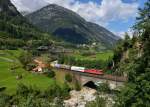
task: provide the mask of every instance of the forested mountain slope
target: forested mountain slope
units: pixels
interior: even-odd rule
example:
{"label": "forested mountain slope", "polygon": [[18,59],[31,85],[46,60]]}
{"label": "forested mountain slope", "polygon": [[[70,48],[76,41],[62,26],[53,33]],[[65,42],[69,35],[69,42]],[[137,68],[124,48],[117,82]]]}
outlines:
{"label": "forested mountain slope", "polygon": [[1,49],[8,48],[21,47],[26,45],[28,41],[32,40],[41,40],[45,35],[31,24],[19,13],[15,7],[10,1],[11,0],[0,0],[0,42],[1,46],[0,47]]}

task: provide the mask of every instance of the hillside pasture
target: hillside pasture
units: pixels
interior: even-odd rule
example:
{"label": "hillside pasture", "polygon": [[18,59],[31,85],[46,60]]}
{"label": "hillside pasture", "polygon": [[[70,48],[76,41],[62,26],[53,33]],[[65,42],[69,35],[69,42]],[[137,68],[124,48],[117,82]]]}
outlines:
{"label": "hillside pasture", "polygon": [[107,52],[102,52],[90,54],[88,55],[84,55],[81,53],[73,54],[72,56],[76,58],[76,59],[85,60],[97,60],[97,59],[101,60],[106,61],[110,58],[112,58],[113,54],[113,52],[111,51],[105,51]]}
{"label": "hillside pasture", "polygon": [[[43,75],[41,75],[28,72],[30,71],[25,71],[22,67],[22,66],[18,60],[17,58],[18,58],[22,51],[23,50],[0,50],[0,87],[6,87],[5,93],[6,92],[10,94],[12,94],[14,93],[16,89],[18,84],[22,83],[28,86],[34,86],[40,89],[41,90],[43,90],[51,86],[54,82],[54,80]],[[17,68],[14,70],[10,69],[13,67],[15,66]],[[21,76],[22,77],[21,79],[17,79],[17,76]]]}

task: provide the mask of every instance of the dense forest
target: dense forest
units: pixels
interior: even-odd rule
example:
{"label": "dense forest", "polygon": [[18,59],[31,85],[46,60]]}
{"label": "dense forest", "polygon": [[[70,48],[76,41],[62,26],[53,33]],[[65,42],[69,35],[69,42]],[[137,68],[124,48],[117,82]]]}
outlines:
{"label": "dense forest", "polygon": [[[27,21],[17,10],[10,2],[9,0],[1,0],[0,2],[0,6],[1,10],[0,15],[0,49],[15,49],[19,47],[23,47],[26,46],[31,47],[29,46],[36,47],[42,45],[47,45],[52,43],[51,38],[51,36],[47,34],[42,32]],[[49,40],[49,41],[46,40],[50,39]]]}
{"label": "dense forest", "polygon": [[[140,9],[139,10],[139,17],[137,17],[137,22],[134,27],[135,31],[139,33],[138,34],[137,37],[133,36],[132,40],[126,38],[123,43],[122,46],[124,49],[117,48],[119,49],[116,52],[115,61],[118,63],[117,66],[117,68],[122,67],[119,69],[123,70],[123,66],[124,67],[126,67],[124,69],[128,71],[123,71],[125,72],[123,73],[128,75],[128,81],[125,87],[125,88],[122,89],[120,94],[118,94],[118,97],[116,101],[116,106],[121,107],[149,107],[150,103],[150,79],[149,80],[150,72],[150,0],[148,0],[145,4],[144,8]],[[130,51],[128,56],[125,61],[123,61],[119,58],[121,57],[116,57],[117,56],[123,56],[123,52],[124,53],[128,51]],[[121,63],[123,62],[124,66]],[[119,71],[120,70],[116,71],[119,72]]]}

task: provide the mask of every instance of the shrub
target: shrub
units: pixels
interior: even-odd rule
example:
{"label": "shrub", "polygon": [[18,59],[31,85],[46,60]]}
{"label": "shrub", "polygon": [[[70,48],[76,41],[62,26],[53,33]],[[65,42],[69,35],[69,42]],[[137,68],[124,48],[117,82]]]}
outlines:
{"label": "shrub", "polygon": [[44,92],[44,96],[49,97],[51,98],[60,97],[62,93],[61,88],[60,86],[55,83],[56,84],[54,84],[50,87]]}
{"label": "shrub", "polygon": [[79,81],[77,80],[75,80],[75,89],[76,91],[80,91],[81,89],[81,85]]}
{"label": "shrub", "polygon": [[54,71],[50,71],[45,73],[47,77],[52,78],[54,78],[56,74],[55,73]]}
{"label": "shrub", "polygon": [[28,52],[24,52],[20,55],[19,59],[22,64],[25,69],[30,62],[31,64],[32,58],[32,54]]}
{"label": "shrub", "polygon": [[28,95],[29,91],[28,87],[23,84],[19,84],[17,88],[17,95],[26,96]]}
{"label": "shrub", "polygon": [[70,74],[66,74],[65,76],[65,80],[68,82],[72,82],[72,76]]}
{"label": "shrub", "polygon": [[36,65],[32,63],[30,63],[26,65],[26,69],[27,71],[31,71],[32,69],[36,67]]}
{"label": "shrub", "polygon": [[67,83],[66,82],[63,84],[62,91],[62,97],[66,99],[69,99],[70,98],[70,94],[69,93],[71,89]]}
{"label": "shrub", "polygon": [[10,106],[10,102],[11,96],[7,95],[3,93],[0,93],[0,107],[10,107],[9,104]]}
{"label": "shrub", "polygon": [[2,91],[6,90],[6,87],[0,87],[0,92],[4,92]]}
{"label": "shrub", "polygon": [[106,100],[104,98],[100,97],[97,96],[96,100],[91,102],[88,102],[85,107],[106,107]]}
{"label": "shrub", "polygon": [[98,92],[110,93],[111,91],[108,83],[102,83],[100,84],[99,84],[98,88]]}

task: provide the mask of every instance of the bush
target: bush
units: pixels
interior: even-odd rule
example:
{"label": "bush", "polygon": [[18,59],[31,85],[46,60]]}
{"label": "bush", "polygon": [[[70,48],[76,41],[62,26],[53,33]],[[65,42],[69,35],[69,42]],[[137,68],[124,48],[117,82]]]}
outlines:
{"label": "bush", "polygon": [[19,84],[17,88],[17,95],[19,95],[24,96],[24,97],[28,95],[29,91],[29,88],[23,84]]}
{"label": "bush", "polygon": [[[37,87],[30,86],[28,87],[23,84],[19,84],[17,90],[16,94],[10,95],[5,94],[1,93],[0,94],[0,107],[12,107],[12,105],[14,105],[18,107],[54,107],[54,103],[55,105],[55,107],[63,107],[63,101],[65,98],[69,98],[69,93],[70,89],[68,84],[64,83],[63,87],[61,87],[55,83],[53,85],[46,90],[44,91],[39,91]],[[57,100],[54,100],[55,99]]]}
{"label": "bush", "polygon": [[55,83],[44,92],[44,96],[47,97],[52,98],[59,97],[63,94],[61,88],[58,84]]}
{"label": "bush", "polygon": [[104,98],[100,97],[97,96],[96,100],[91,102],[88,102],[85,107],[106,107],[106,100]]}
{"label": "bush", "polygon": [[71,90],[68,84],[65,82],[61,88],[58,84],[55,83],[44,92],[44,97],[50,98],[53,99],[57,97],[57,98],[61,98],[65,99],[70,98],[69,91]]}
{"label": "bush", "polygon": [[2,92],[6,90],[6,87],[0,87],[0,92]]}
{"label": "bush", "polygon": [[70,98],[70,94],[69,93],[71,89],[67,83],[66,82],[63,84],[62,91],[62,97],[66,99],[69,99]]}
{"label": "bush", "polygon": [[10,106],[10,102],[11,96],[1,93],[0,94],[0,107],[10,107],[9,104]]}
{"label": "bush", "polygon": [[26,65],[26,69],[27,71],[31,71],[32,69],[36,67],[36,65],[32,63],[30,63]]}
{"label": "bush", "polygon": [[65,80],[68,82],[72,82],[72,76],[70,74],[66,74],[65,76]]}
{"label": "bush", "polygon": [[80,91],[81,89],[81,85],[79,81],[77,80],[75,80],[75,89],[76,91]]}
{"label": "bush", "polygon": [[54,78],[56,74],[55,73],[55,72],[51,70],[50,72],[50,70],[47,72],[45,72],[46,76],[50,78]]}
{"label": "bush", "polygon": [[98,88],[98,92],[110,93],[111,91],[108,83],[102,83],[100,84],[99,84]]}
{"label": "bush", "polygon": [[26,68],[28,64],[32,62],[32,54],[28,52],[24,52],[20,55],[19,59],[22,64],[24,68]]}

